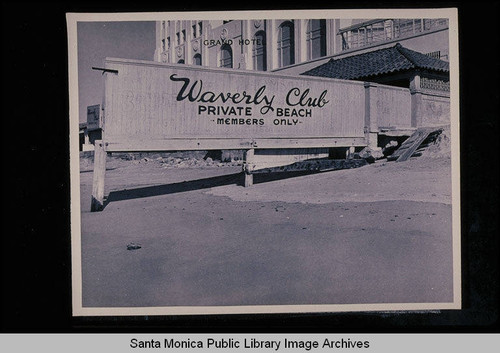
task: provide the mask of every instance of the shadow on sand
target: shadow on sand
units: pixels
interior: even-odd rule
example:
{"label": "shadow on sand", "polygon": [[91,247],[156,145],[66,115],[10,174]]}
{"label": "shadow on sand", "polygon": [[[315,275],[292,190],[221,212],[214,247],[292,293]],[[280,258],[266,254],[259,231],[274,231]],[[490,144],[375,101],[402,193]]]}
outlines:
{"label": "shadow on sand", "polygon": [[[114,191],[110,192],[104,203],[104,208],[112,202],[163,195],[179,193],[210,188],[215,187],[229,185],[236,185],[243,186],[244,180],[244,172],[225,175],[168,184],[159,185]],[[258,174],[254,174],[254,184],[257,184],[307,175],[319,173],[318,171],[301,171],[299,172],[282,172]]]}

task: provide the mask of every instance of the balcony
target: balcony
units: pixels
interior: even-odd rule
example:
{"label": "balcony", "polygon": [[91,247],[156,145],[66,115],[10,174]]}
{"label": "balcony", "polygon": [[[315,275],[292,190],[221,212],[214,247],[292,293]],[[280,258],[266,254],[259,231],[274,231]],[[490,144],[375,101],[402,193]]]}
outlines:
{"label": "balcony", "polygon": [[341,35],[342,45],[342,51],[367,47],[384,42],[401,39],[425,33],[448,28],[448,19],[376,19],[347,27],[339,30],[338,35]]}

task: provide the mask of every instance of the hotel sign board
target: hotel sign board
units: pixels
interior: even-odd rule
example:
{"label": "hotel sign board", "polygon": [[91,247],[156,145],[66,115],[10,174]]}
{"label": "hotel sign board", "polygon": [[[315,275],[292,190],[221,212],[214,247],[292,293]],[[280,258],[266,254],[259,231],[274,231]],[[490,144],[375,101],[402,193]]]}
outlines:
{"label": "hotel sign board", "polygon": [[317,78],[305,76],[288,76],[272,73],[160,63],[147,61],[106,58],[105,93],[103,116],[103,140],[107,151],[200,150],[219,149],[344,147],[366,145],[365,134],[365,88],[362,82]]}

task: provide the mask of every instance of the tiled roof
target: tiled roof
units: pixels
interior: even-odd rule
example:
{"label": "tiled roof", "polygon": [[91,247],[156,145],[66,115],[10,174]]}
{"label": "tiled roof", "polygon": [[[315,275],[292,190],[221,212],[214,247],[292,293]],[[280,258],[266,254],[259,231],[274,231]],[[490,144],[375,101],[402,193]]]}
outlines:
{"label": "tiled roof", "polygon": [[391,73],[415,69],[423,69],[442,72],[449,72],[449,63],[403,47],[399,43],[394,46],[339,59],[331,59],[327,62],[315,68],[302,73],[302,75],[344,79],[358,79]]}

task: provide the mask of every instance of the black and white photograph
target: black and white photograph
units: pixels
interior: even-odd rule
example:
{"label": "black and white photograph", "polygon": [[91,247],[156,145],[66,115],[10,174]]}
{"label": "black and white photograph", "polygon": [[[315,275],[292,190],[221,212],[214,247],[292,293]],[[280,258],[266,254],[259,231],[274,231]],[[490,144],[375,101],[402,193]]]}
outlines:
{"label": "black and white photograph", "polygon": [[169,315],[405,311],[461,310],[460,178],[458,28],[456,9],[392,9],[380,10],[319,10],[122,13],[67,13],[69,70],[72,299],[73,316]]}

